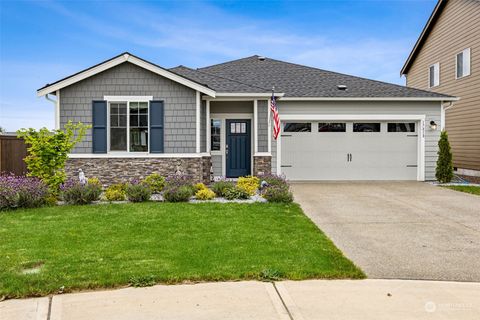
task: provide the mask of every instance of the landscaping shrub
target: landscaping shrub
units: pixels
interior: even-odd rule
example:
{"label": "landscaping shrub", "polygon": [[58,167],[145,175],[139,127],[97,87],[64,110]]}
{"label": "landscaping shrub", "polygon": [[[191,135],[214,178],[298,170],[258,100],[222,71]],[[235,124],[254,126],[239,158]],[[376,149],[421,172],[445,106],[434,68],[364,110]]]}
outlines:
{"label": "landscaping shrub", "polygon": [[38,130],[32,129],[22,129],[17,131],[17,135],[25,140],[29,154],[24,159],[28,169],[28,176],[36,177],[45,182],[53,193],[58,193],[59,187],[66,179],[65,166],[68,155],[76,144],[83,140],[87,129],[92,127],[81,123],[74,124],[70,121],[64,125],[64,130],[59,129],[52,131],[46,128]]}
{"label": "landscaping shrub", "polygon": [[250,196],[245,190],[240,188],[236,186],[235,186],[231,188],[227,188],[224,193],[224,198],[228,200],[242,199],[246,199],[250,198]]}
{"label": "landscaping shrub", "polygon": [[208,189],[205,185],[206,184],[200,183],[198,183],[194,185],[194,188],[196,192],[201,190]]}
{"label": "landscaping shrub", "polygon": [[64,201],[69,204],[79,205],[88,204],[98,200],[102,192],[101,184],[93,179],[89,179],[85,184],[80,183],[77,179],[70,179],[60,186],[61,194]]}
{"label": "landscaping shrub", "polygon": [[195,198],[199,200],[211,200],[215,198],[215,193],[211,190],[205,187],[205,188],[198,190],[195,195]]}
{"label": "landscaping shrub", "polygon": [[143,180],[143,181],[150,189],[152,193],[160,193],[165,188],[166,180],[164,177],[156,173],[152,173]]}
{"label": "landscaping shrub", "polygon": [[273,185],[265,188],[263,192],[262,191],[262,196],[269,202],[289,203],[293,202],[293,195],[290,191],[288,185]]}
{"label": "landscaping shrub", "polygon": [[0,210],[19,208],[28,208],[39,207],[47,203],[47,200],[50,195],[49,193],[48,186],[38,178],[32,177],[9,175],[0,175]]}
{"label": "landscaping shrub", "polygon": [[451,181],[453,177],[453,169],[452,154],[450,146],[448,139],[447,131],[442,131],[438,145],[439,147],[437,164],[436,169],[436,178],[439,182],[443,183],[447,183]]}
{"label": "landscaping shrub", "polygon": [[194,192],[194,191],[191,185],[181,185],[179,186],[175,186],[167,187],[164,192],[163,196],[166,202],[187,202],[193,196]]}
{"label": "landscaping shrub", "polygon": [[238,178],[237,187],[243,190],[252,196],[255,195],[260,185],[260,180],[258,177],[252,176],[247,176],[245,177],[240,177]]}
{"label": "landscaping shrub", "polygon": [[127,199],[132,202],[142,202],[147,201],[150,199],[151,195],[151,191],[149,187],[145,184],[136,180],[133,180],[132,182],[126,185],[126,187],[125,191]]}
{"label": "landscaping shrub", "polygon": [[124,184],[113,184],[108,187],[105,191],[104,195],[107,201],[124,201],[126,197],[126,185]]}
{"label": "landscaping shrub", "polygon": [[265,181],[268,187],[269,186],[288,186],[288,184],[284,176],[283,175],[267,174],[266,175],[262,175],[258,177],[261,182]]}
{"label": "landscaping shrub", "polygon": [[234,182],[225,180],[219,180],[221,181],[214,182],[211,187],[212,191],[218,196],[221,197],[225,197],[225,193],[229,190],[235,188],[235,186]]}

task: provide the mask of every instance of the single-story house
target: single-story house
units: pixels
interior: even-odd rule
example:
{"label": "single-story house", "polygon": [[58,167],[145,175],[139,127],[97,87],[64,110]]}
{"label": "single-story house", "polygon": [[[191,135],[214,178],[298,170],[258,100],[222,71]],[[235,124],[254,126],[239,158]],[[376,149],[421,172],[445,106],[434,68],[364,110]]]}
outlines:
{"label": "single-story house", "polygon": [[[106,183],[144,176],[154,171],[164,175],[175,173],[192,175],[197,180],[209,180],[211,176],[232,178],[252,174],[281,173],[291,180],[434,180],[437,155],[437,144],[444,117],[444,108],[457,98],[445,95],[323,70],[255,55],[245,58],[196,69],[181,66],[166,69],[129,53],[123,53],[113,58],[43,87],[36,92],[54,102],[56,127],[61,128],[70,120],[93,125],[84,140],[75,147],[68,160],[67,173],[72,176],[81,168],[87,176],[96,176]],[[273,121],[270,106],[273,88],[282,131],[276,140],[272,135]]]}

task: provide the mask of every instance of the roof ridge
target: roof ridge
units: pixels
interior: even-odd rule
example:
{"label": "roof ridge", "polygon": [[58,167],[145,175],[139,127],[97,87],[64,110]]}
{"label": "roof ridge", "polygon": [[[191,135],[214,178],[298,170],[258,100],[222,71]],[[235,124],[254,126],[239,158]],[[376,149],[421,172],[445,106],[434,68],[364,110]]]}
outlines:
{"label": "roof ridge", "polygon": [[259,57],[259,55],[252,55],[247,57],[236,59],[224,62],[215,64],[208,66],[200,68],[196,68],[196,70],[200,69],[204,69],[212,67],[214,67],[230,63],[243,60],[250,59],[255,57]]}
{"label": "roof ridge", "polygon": [[[316,67],[308,66],[290,62],[266,57],[266,60],[270,60],[274,61],[288,64],[301,67],[304,68],[316,70],[339,75],[346,76],[358,79],[365,80],[382,84],[394,86],[402,88],[407,88],[413,90],[419,91],[421,92],[432,93],[432,91],[424,90],[411,87],[409,87],[405,85],[396,84],[383,81],[366,78],[349,74],[332,71],[318,68]],[[451,96],[439,93],[435,93],[446,97],[451,97]]]}
{"label": "roof ridge", "polygon": [[250,87],[265,90],[268,92],[270,91],[270,90],[263,87],[247,83],[240,81],[236,79],[229,78],[227,77],[221,76],[200,70],[198,68],[196,69],[192,69],[192,70],[212,76],[219,78],[224,79],[231,81],[236,82],[240,84],[246,85]]}

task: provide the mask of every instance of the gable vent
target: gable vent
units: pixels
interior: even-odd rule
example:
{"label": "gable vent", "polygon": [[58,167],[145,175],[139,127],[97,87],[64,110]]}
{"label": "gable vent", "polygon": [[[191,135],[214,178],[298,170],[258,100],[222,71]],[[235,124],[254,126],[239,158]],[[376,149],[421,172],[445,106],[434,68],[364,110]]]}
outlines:
{"label": "gable vent", "polygon": [[258,59],[259,61],[263,61],[267,58],[264,56],[259,56]]}
{"label": "gable vent", "polygon": [[337,89],[340,90],[344,91],[347,90],[347,86],[345,85],[337,85]]}

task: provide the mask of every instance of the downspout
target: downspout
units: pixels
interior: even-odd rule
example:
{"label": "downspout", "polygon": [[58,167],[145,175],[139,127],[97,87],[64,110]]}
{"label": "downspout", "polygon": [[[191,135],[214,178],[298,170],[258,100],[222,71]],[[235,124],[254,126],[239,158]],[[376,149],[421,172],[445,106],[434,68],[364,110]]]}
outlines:
{"label": "downspout", "polygon": [[446,109],[447,110],[453,107],[453,103],[454,102],[450,101],[448,106],[445,107],[443,103],[442,102],[441,117],[441,131],[445,130],[446,113]]}
{"label": "downspout", "polygon": [[60,128],[59,119],[59,93],[57,90],[57,99],[55,100],[49,97],[49,93],[45,95],[46,100],[50,101],[50,102],[54,103],[55,116],[55,129],[59,129]]}

